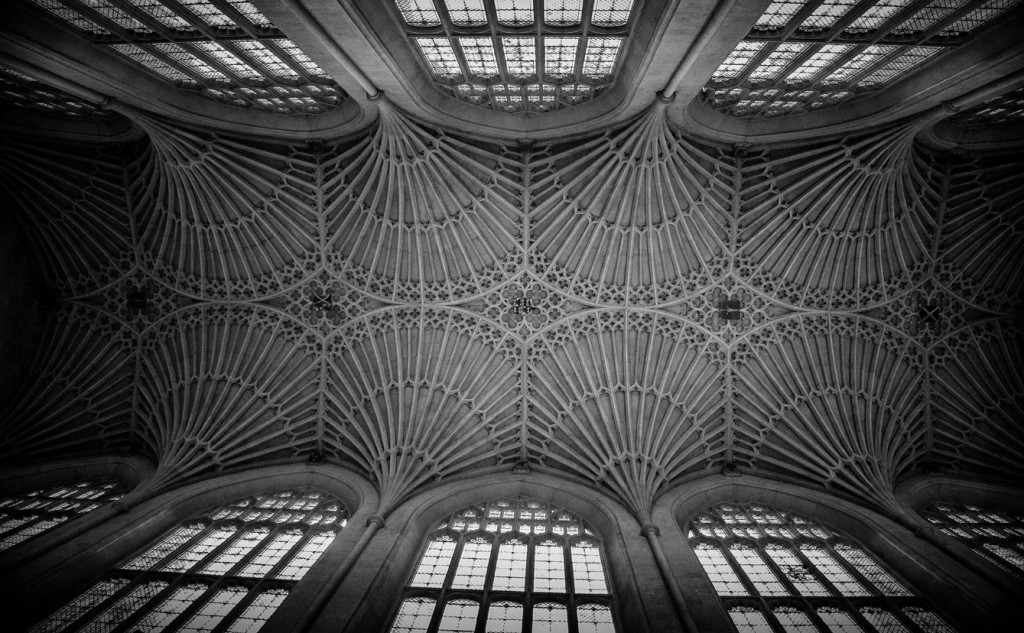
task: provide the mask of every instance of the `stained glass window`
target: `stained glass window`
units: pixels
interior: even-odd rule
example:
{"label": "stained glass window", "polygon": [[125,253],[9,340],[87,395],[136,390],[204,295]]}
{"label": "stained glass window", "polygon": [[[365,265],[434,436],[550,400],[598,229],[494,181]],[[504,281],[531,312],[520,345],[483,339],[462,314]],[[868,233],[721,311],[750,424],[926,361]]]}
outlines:
{"label": "stained glass window", "polygon": [[860,545],[835,532],[829,527],[788,511],[757,504],[727,503],[701,512],[689,524],[688,537],[696,555],[739,632],[746,633],[781,631],[805,633],[872,632],[952,633],[953,629],[939,616],[927,600],[914,594],[909,586],[888,570]]}
{"label": "stained glass window", "polygon": [[926,519],[938,527],[946,534],[962,542],[988,561],[992,562],[1013,576],[1024,579],[1024,514],[947,500],[933,502],[926,508],[923,514]]}
{"label": "stained glass window", "polygon": [[547,112],[584,103],[604,93],[614,82],[628,43],[635,8],[633,0],[544,0],[537,9],[533,0],[393,0],[396,18],[403,23],[430,76],[441,90],[461,101],[501,111],[526,114]]}
{"label": "stained glass window", "polygon": [[528,621],[534,632],[603,633],[614,631],[610,591],[605,572],[600,538],[579,517],[546,503],[520,498],[497,500],[458,511],[431,531],[390,629],[391,633],[429,633],[455,631],[520,632]]}
{"label": "stained glass window", "polygon": [[716,110],[737,117],[777,117],[828,108],[886,88],[942,57],[947,51],[964,44],[1024,0],[933,0],[925,3],[912,0],[776,0],[771,3],[748,34],[725,59],[704,87],[703,100]]}
{"label": "stained glass window", "polygon": [[[98,46],[107,47],[151,74],[176,86],[231,105],[285,115],[306,115],[322,113],[342,104],[346,95],[324,70],[273,25],[256,7],[246,0],[179,0],[165,3],[158,0],[31,0],[51,15],[80,31]],[[275,88],[298,90],[298,94],[282,97],[265,93]],[[408,2],[403,5],[413,20],[423,12],[417,13],[415,3]]]}
{"label": "stained glass window", "polygon": [[220,627],[225,631],[254,633],[260,629],[298,582],[326,550],[347,521],[347,511],[339,501],[316,490],[294,490],[246,498],[223,505],[205,516],[194,517],[165,534],[155,543],[119,564],[95,585],[30,630],[36,633],[82,630],[105,630],[204,632]]}
{"label": "stained glass window", "polygon": [[[123,486],[115,481],[87,481],[49,487],[0,498],[0,552],[46,532],[77,516],[82,515],[121,498],[124,494]],[[0,82],[4,75],[0,72]]]}

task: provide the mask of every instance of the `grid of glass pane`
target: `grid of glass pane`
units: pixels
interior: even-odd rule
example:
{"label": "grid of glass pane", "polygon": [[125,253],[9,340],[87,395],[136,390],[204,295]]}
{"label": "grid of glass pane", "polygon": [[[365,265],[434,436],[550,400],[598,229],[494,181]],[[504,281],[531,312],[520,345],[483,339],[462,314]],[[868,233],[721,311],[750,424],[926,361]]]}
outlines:
{"label": "grid of glass pane", "polygon": [[979,554],[1009,573],[1024,577],[1024,514],[1000,509],[983,507],[975,504],[960,503],[949,500],[940,500],[929,505],[923,513],[924,517],[939,528],[947,535],[959,540]]}
{"label": "grid of glass pane", "polygon": [[608,583],[605,575],[600,540],[577,516],[543,502],[522,498],[500,499],[462,509],[442,522],[429,534],[421,556],[389,631],[433,633],[450,630],[475,630],[478,622],[488,631],[521,631],[524,622],[533,622],[533,630],[553,630],[571,633],[603,633],[614,631]]}
{"label": "grid of glass pane", "polygon": [[[87,481],[77,483],[48,487],[0,498],[0,552],[32,538],[38,536],[79,515],[83,515],[124,496],[123,487],[113,481]],[[0,91],[6,98],[9,82],[18,81],[20,85],[38,91],[42,95],[53,93],[53,113],[68,114],[79,111],[70,101],[57,102],[59,91],[52,90],[13,70],[0,67]],[[35,109],[48,110],[42,105],[42,96],[34,96]],[[86,104],[82,104],[81,113],[70,116],[91,116],[85,110]],[[40,88],[31,88],[35,84]]]}
{"label": "grid of glass pane", "polygon": [[912,608],[944,627],[948,627],[925,599],[914,595],[909,588],[859,546],[821,524],[794,513],[758,504],[727,503],[697,514],[691,521],[688,531],[691,546],[739,632],[779,630],[813,633],[867,630],[863,622],[878,623],[880,631],[919,633],[930,629],[916,623],[905,611]]}
{"label": "grid of glass pane", "polygon": [[[152,75],[182,88],[230,105],[286,115],[305,115],[322,113],[340,105],[346,96],[324,70],[288,39],[252,4],[244,0],[180,0],[166,3],[158,0],[125,0],[138,10],[131,14],[107,0],[93,0],[83,3],[72,0],[32,0],[50,14],[92,38],[97,45],[110,48]],[[303,95],[284,98],[251,94],[252,89],[265,90],[281,87],[300,89]],[[325,94],[309,87],[328,89]]]}
{"label": "grid of glass pane", "polygon": [[[105,631],[126,623],[131,630],[159,631],[171,626],[178,631],[206,632],[222,626],[231,631],[256,632],[282,602],[291,588],[309,570],[346,523],[346,509],[336,500],[316,490],[292,490],[248,498],[227,504],[175,528],[141,553],[129,558],[91,589],[36,626],[33,631]],[[251,578],[245,581],[220,582],[224,578]]]}
{"label": "grid of glass pane", "polygon": [[[464,102],[505,112],[529,114],[547,112],[584,103],[607,91],[614,82],[625,51],[635,6],[634,0],[595,0],[591,3],[574,0],[544,0],[541,12],[532,0],[393,0],[396,18],[405,24],[409,36],[435,83],[442,92]],[[524,34],[524,27],[534,27],[529,36]],[[484,24],[491,31],[485,36]]]}
{"label": "grid of glass pane", "polygon": [[770,117],[785,116],[824,109],[882,90],[942,57],[945,52],[966,43],[1024,0],[934,0],[924,3],[907,0],[778,0],[771,3],[745,38],[732,51],[713,74],[703,90],[703,100],[714,109],[735,117]]}

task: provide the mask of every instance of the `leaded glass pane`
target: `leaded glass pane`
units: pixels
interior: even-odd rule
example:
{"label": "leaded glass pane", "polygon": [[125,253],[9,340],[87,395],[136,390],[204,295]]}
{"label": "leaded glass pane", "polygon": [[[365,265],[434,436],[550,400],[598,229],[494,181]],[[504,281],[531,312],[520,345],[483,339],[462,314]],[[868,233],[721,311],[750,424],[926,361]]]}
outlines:
{"label": "leaded glass pane", "polygon": [[720,548],[704,543],[698,543],[695,548],[695,552],[705,571],[709,576],[718,594],[724,596],[747,595],[747,591]]}
{"label": "leaded glass pane", "polygon": [[436,26],[442,24],[434,5],[433,0],[395,0],[396,4],[404,19],[410,25],[421,27]]}
{"label": "leaded glass pane", "polygon": [[451,538],[442,536],[431,541],[421,559],[419,567],[410,585],[414,587],[428,587],[439,588],[443,585],[455,548],[455,543]]}
{"label": "leaded glass pane", "polygon": [[205,633],[211,631],[220,624],[232,609],[245,597],[248,592],[247,588],[230,587],[225,589],[218,591],[190,618],[185,623],[178,631],[182,633]]}
{"label": "leaded glass pane", "polygon": [[865,87],[887,82],[905,73],[941,51],[940,47],[916,47],[906,51],[902,55],[882,66],[858,82],[858,86]]}
{"label": "leaded glass pane", "polygon": [[764,561],[761,555],[752,547],[741,544],[730,545],[729,551],[742,569],[759,594],[766,596],[783,596],[790,594],[779,580],[775,574]]}
{"label": "leaded glass pane", "polygon": [[810,45],[803,43],[782,43],[760,64],[749,74],[749,81],[757,83],[775,79],[781,76],[783,72],[793,60],[805,50]]}
{"label": "leaded glass pane", "polygon": [[935,25],[940,21],[950,15],[957,9],[966,4],[970,0],[931,0],[927,5],[916,12],[893,30],[893,34],[905,35],[923,31]]}
{"label": "leaded glass pane", "polygon": [[937,614],[930,610],[917,607],[908,607],[903,609],[904,614],[926,633],[955,633],[953,629],[946,624]]}
{"label": "leaded glass pane", "polygon": [[503,37],[502,42],[507,72],[512,76],[524,78],[536,75],[536,65],[535,38],[529,37]]}
{"label": "leaded glass pane", "polygon": [[108,599],[130,582],[124,578],[113,578],[98,583],[38,625],[31,629],[29,633],[56,633],[63,630],[83,616],[90,610]]}
{"label": "leaded glass pane", "polygon": [[533,633],[569,633],[568,613],[566,609],[563,605],[552,603],[540,603],[533,606],[532,629]]}
{"label": "leaded glass pane", "polygon": [[578,629],[579,633],[609,633],[614,630],[613,621],[610,608],[604,605],[592,604],[585,604],[577,607],[577,611]]}
{"label": "leaded glass pane", "polygon": [[[92,511],[104,504],[121,498],[123,494],[115,482],[87,481],[39,489],[0,498],[0,534],[4,535],[0,543],[0,552],[24,541],[44,533],[75,517]],[[55,103],[63,94],[11,69],[0,66],[0,86],[6,89],[15,84],[25,90],[32,106],[36,109],[85,115],[95,108],[80,103],[69,95],[61,103]]]}
{"label": "leaded glass pane", "polygon": [[830,29],[857,4],[857,0],[823,0],[799,26],[799,30],[813,32],[826,30]]}
{"label": "leaded glass pane", "polygon": [[501,0],[496,3],[496,10],[497,20],[499,24],[510,26],[525,26],[534,22],[533,4],[533,0]]}
{"label": "leaded glass pane", "polygon": [[633,0],[594,0],[593,11],[591,19],[591,24],[602,26],[618,26],[626,24],[629,20],[633,4]]}
{"label": "leaded glass pane", "polygon": [[484,24],[487,22],[486,12],[484,6],[483,0],[444,0],[451,20],[455,24],[461,26],[470,26]]}
{"label": "leaded glass pane", "polygon": [[832,607],[819,607],[817,610],[818,615],[832,633],[863,633],[863,629],[858,625],[853,617],[847,612],[841,609]]}
{"label": "leaded glass pane", "polygon": [[862,607],[860,610],[861,615],[880,633],[909,633],[907,629],[894,614],[884,609],[876,607]]}
{"label": "leaded glass pane", "polygon": [[728,609],[729,615],[737,629],[739,633],[765,633],[772,630],[764,614],[757,609],[747,606],[735,606]]}
{"label": "leaded glass pane", "polygon": [[448,39],[443,37],[415,38],[424,58],[433,73],[440,77],[454,79],[463,75],[454,51]]}
{"label": "leaded glass pane", "polygon": [[825,548],[814,545],[801,545],[800,550],[817,569],[823,573],[827,579],[841,594],[849,596],[866,596],[871,594],[841,565],[837,562]]}
{"label": "leaded glass pane", "polygon": [[534,549],[534,567],[533,590],[540,592],[554,592],[558,593],[565,592],[565,565],[563,549],[560,543],[553,541],[545,541],[536,545]]}
{"label": "leaded glass pane", "polygon": [[288,595],[288,591],[281,589],[269,589],[258,594],[253,600],[233,622],[226,633],[257,633]]}
{"label": "leaded glass pane", "polygon": [[291,555],[286,565],[276,574],[276,578],[291,580],[300,580],[319,558],[333,541],[336,535],[334,532],[316,532],[296,552]]}
{"label": "leaded glass pane", "polygon": [[485,633],[519,633],[522,631],[523,609],[522,605],[512,602],[504,601],[489,604]]}
{"label": "leaded glass pane", "polygon": [[847,32],[858,33],[876,30],[916,0],[879,0],[873,4],[847,27]]}
{"label": "leaded glass pane", "polygon": [[475,630],[479,607],[478,603],[468,600],[452,600],[445,605],[437,633],[471,633]]}
{"label": "leaded glass pane", "polygon": [[883,594],[891,596],[909,596],[910,592],[877,564],[862,550],[858,547],[843,543],[839,543],[834,546],[835,551],[852,565]]}
{"label": "leaded glass pane", "polygon": [[588,541],[580,541],[572,546],[571,555],[575,592],[586,594],[607,594],[608,592],[605,582],[601,559],[600,551],[596,544]]}
{"label": "leaded glass pane", "polygon": [[427,598],[417,597],[415,598],[408,598],[403,601],[396,618],[390,629],[391,633],[426,633],[435,607],[435,601]]}
{"label": "leaded glass pane", "polygon": [[490,559],[492,545],[489,540],[482,538],[474,538],[468,542],[464,543],[454,578],[451,585],[453,589],[483,589],[486,579],[487,570]]}
{"label": "leaded glass pane", "polygon": [[753,59],[765,46],[765,42],[750,42],[742,41],[737,46],[722,63],[712,76],[712,81],[726,81],[739,76]]}
{"label": "leaded glass pane", "polygon": [[580,22],[582,13],[582,0],[545,0],[544,5],[544,23],[557,26],[566,26],[578,24]]}
{"label": "leaded glass pane", "polygon": [[582,72],[584,76],[594,79],[605,79],[611,76],[616,63],[621,42],[621,38],[607,37],[592,37],[588,40],[584,58]]}
{"label": "leaded glass pane", "polygon": [[775,30],[780,29],[785,26],[788,22],[805,4],[807,0],[774,0],[768,7],[756,23],[755,29],[760,30]]}
{"label": "leaded glass pane", "polygon": [[575,37],[543,37],[545,60],[545,74],[552,77],[561,78],[574,74],[579,38]]}
{"label": "leaded glass pane", "polygon": [[489,37],[460,37],[458,40],[461,48],[470,74],[477,77],[493,77],[498,75],[498,69],[492,42]]}
{"label": "leaded glass pane", "polygon": [[786,77],[786,82],[805,82],[813,80],[842,56],[852,49],[853,45],[824,45],[808,59]]}
{"label": "leaded glass pane", "polygon": [[[154,581],[137,585],[105,607],[103,611],[98,614],[84,627],[80,629],[81,633],[106,633],[132,616],[158,594],[168,587],[168,583],[161,581]],[[200,590],[196,595],[202,594]]]}
{"label": "leaded glass pane", "polygon": [[765,547],[766,552],[786,576],[800,594],[807,596],[826,596],[830,593],[816,579],[813,574],[790,548],[774,544]]}
{"label": "leaded glass pane", "polygon": [[525,542],[517,540],[511,540],[500,544],[493,585],[493,591],[525,591],[526,566],[528,549]]}
{"label": "leaded glass pane", "polygon": [[857,74],[875,65],[883,59],[897,51],[900,47],[887,45],[880,45],[876,46],[869,46],[853,58],[842,65],[823,79],[825,85],[841,83],[847,81]]}

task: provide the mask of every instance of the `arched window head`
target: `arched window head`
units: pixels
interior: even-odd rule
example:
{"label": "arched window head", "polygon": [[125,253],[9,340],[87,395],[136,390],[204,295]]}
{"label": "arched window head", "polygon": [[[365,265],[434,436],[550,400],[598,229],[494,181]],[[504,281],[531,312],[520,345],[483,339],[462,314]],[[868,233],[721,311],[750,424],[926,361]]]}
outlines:
{"label": "arched window head", "polygon": [[534,633],[606,633],[614,631],[610,591],[605,572],[600,538],[579,517],[546,503],[523,498],[498,500],[465,508],[438,525],[430,534],[391,627],[390,633],[521,632],[528,621]]}
{"label": "arched window head", "polygon": [[1009,511],[986,508],[971,504],[964,504],[946,500],[941,500],[928,505],[923,514],[926,519],[937,526],[946,534],[963,542],[979,554],[1014,576],[1024,579],[1024,516]]}
{"label": "arched window head", "polygon": [[756,504],[728,503],[701,512],[690,521],[688,535],[691,545],[740,633],[790,632],[795,633],[952,633],[952,629],[937,614],[927,600],[916,595],[910,586],[888,570],[857,543],[839,535],[824,525],[791,512]]}
{"label": "arched window head", "polygon": [[124,487],[114,480],[97,480],[49,487],[0,498],[0,551],[6,550],[29,539],[43,534],[67,521],[96,509],[107,503],[120,499],[125,493]]}
{"label": "arched window head", "polygon": [[347,511],[337,499],[313,490],[292,490],[241,499],[179,524],[149,547],[123,561],[94,586],[32,629],[32,633],[71,631],[198,633],[217,630],[227,633],[256,633],[330,544],[347,521]]}

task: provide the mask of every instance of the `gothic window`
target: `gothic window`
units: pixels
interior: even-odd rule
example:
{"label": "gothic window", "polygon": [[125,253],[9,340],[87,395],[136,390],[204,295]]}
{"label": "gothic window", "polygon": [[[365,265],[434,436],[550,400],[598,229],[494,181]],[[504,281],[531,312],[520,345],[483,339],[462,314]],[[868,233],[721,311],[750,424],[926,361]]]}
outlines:
{"label": "gothic window", "polygon": [[1015,513],[945,500],[941,500],[933,503],[926,508],[923,514],[926,519],[937,526],[946,534],[963,542],[979,554],[1008,572],[1024,580],[1024,516]]}
{"label": "gothic window", "polygon": [[688,535],[691,545],[740,633],[790,632],[795,633],[891,633],[952,633],[952,629],[941,619],[927,600],[916,595],[911,587],[886,568],[857,543],[834,532],[826,526],[791,512],[755,504],[728,503],[700,512],[690,523]]}
{"label": "gothic window", "polygon": [[610,592],[604,569],[600,538],[577,517],[549,504],[521,498],[498,500],[460,510],[439,525],[430,534],[391,627],[390,633],[521,632],[525,622],[531,623],[533,633],[604,633],[614,630]]}
{"label": "gothic window", "polygon": [[999,17],[1022,4],[1020,0],[774,0],[745,37],[719,67],[704,88],[704,100],[717,110],[739,118],[774,117],[822,109],[877,91],[914,72],[976,36]]}
{"label": "gothic window", "polygon": [[440,89],[464,102],[507,112],[546,112],[583,103],[601,94],[613,83],[630,33],[634,14],[634,0],[542,0],[543,11],[535,12],[535,0],[394,0],[394,6],[425,66]]}
{"label": "gothic window", "polygon": [[346,95],[331,77],[289,39],[261,12],[247,0],[181,0],[165,2],[152,0],[31,0],[51,15],[77,30],[98,45],[109,48],[157,77],[183,89],[196,91],[207,97],[231,105],[285,115],[306,115],[324,112],[341,104]]}
{"label": "gothic window", "polygon": [[124,494],[123,487],[115,481],[86,481],[72,484],[58,485],[0,498],[0,552],[46,532],[77,516],[85,514],[107,503],[120,499]]}
{"label": "gothic window", "polygon": [[181,523],[148,548],[124,560],[96,584],[33,628],[32,633],[55,633],[59,631],[104,631],[114,633],[152,631],[188,633],[218,630],[227,633],[256,633],[330,544],[347,521],[347,511],[338,500],[315,490],[297,490],[250,497],[223,505],[212,512]]}
{"label": "gothic window", "polygon": [[1024,88],[1018,88],[992,98],[951,118],[955,125],[962,128],[971,129],[983,128],[1024,121]]}

